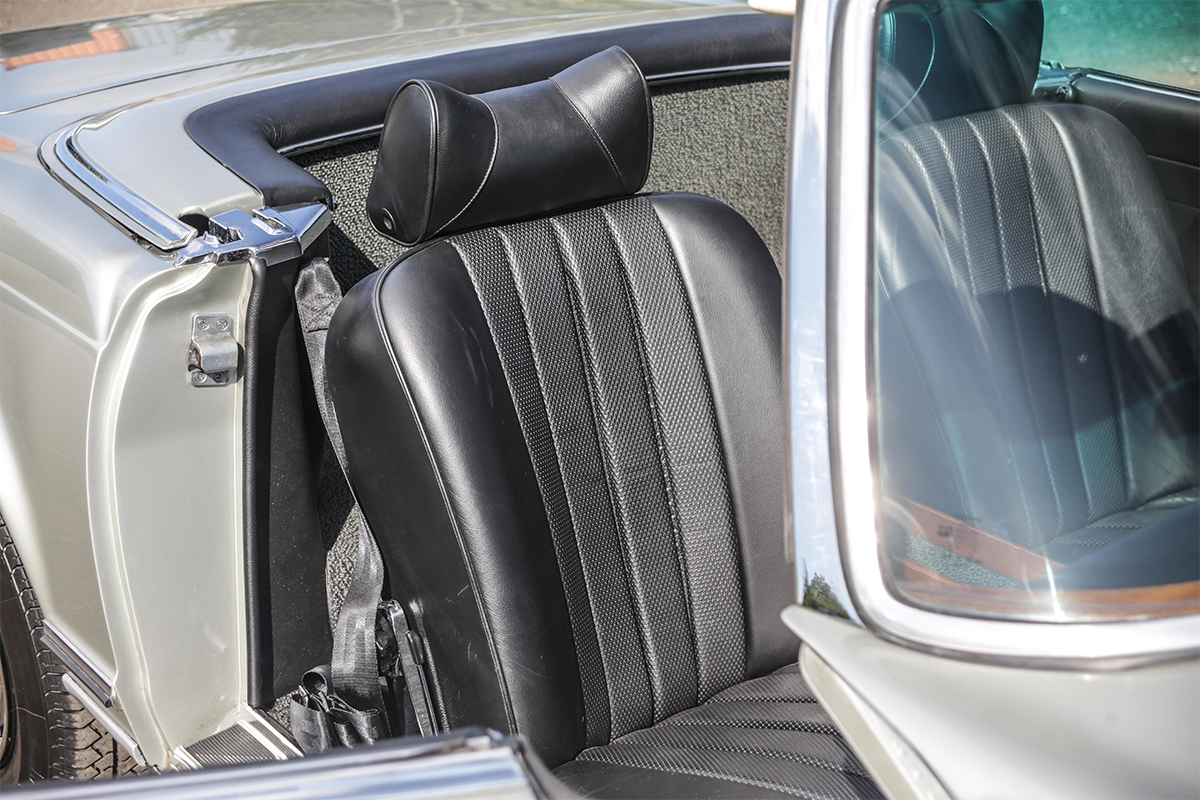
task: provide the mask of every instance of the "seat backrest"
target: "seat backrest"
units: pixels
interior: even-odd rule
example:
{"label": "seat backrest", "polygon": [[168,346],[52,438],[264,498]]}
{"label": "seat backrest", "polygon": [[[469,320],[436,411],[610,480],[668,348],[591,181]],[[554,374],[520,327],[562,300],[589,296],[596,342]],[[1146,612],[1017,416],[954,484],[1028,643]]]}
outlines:
{"label": "seat backrest", "polygon": [[327,370],[353,484],[385,558],[391,589],[421,636],[442,725],[479,724],[528,735],[550,766],[694,705],[732,684],[796,660],[796,643],[777,618],[795,594],[783,549],[780,375],[780,278],[764,244],[744,220],[716,201],[692,195],[635,196],[648,170],[651,116],[648,88],[632,59],[614,47],[539,83],[472,97],[433,83],[409,83],[397,94],[386,123],[368,212],[380,231],[420,247],[350,290],[334,317],[327,342]]}
{"label": "seat backrest", "polygon": [[1140,144],[1115,118],[1090,107],[1029,102],[1041,39],[1040,2],[1004,0],[988,4],[947,4],[928,20],[910,10],[897,27],[921,38],[952,30],[957,38],[927,45],[934,67],[913,62],[894,72],[885,95],[896,113],[882,114],[877,162],[878,377],[882,468],[891,489],[1030,548],[1108,516],[1197,485],[1197,319],[1162,189]]}

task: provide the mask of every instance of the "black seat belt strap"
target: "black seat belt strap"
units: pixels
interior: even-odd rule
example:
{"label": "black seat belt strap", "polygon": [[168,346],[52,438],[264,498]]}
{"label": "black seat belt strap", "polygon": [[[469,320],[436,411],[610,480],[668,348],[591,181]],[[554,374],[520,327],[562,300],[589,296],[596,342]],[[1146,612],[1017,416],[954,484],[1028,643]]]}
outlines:
{"label": "black seat belt strap", "polygon": [[[385,570],[379,549],[355,496],[358,519],[357,556],[347,592],[334,629],[331,665],[310,670],[291,702],[292,730],[305,752],[324,750],[335,744],[365,743],[404,732],[390,728],[405,725],[402,718],[389,725],[381,681],[381,659],[384,663],[383,677],[402,681],[411,702],[411,712],[422,736],[436,732],[435,718],[419,658],[421,650],[399,604],[392,601],[380,604]],[[300,270],[295,290],[298,314],[311,369],[318,407],[334,452],[351,488],[344,447],[325,374],[324,353],[329,324],[342,294],[326,258],[313,258]]]}

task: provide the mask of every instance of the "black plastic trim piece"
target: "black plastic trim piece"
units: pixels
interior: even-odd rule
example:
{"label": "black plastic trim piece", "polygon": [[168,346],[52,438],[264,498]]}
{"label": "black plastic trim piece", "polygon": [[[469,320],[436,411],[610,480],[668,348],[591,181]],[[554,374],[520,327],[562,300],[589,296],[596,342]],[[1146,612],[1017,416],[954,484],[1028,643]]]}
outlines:
{"label": "black plastic trim piece", "polygon": [[649,79],[785,63],[790,57],[792,21],[780,18],[740,12],[727,15],[627,27],[492,47],[472,52],[451,53],[290,84],[232,97],[198,108],[189,115],[184,126],[193,140],[211,155],[262,193],[266,206],[280,206],[318,202],[332,204],[332,196],[323,183],[279,153],[345,135],[368,135],[373,126],[381,126],[390,100],[398,88],[413,77],[439,81],[471,94],[544,79],[584,57],[617,44],[629,52]]}

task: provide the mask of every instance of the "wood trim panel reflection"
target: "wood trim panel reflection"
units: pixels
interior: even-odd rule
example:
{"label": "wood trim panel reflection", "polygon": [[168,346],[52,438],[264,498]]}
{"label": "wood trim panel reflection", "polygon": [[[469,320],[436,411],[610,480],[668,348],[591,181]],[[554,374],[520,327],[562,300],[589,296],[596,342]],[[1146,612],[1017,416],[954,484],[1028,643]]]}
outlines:
{"label": "wood trim panel reflection", "polygon": [[905,529],[911,534],[973,562],[1019,582],[1029,584],[1044,578],[1053,570],[1060,568],[1062,564],[1041,554],[966,523],[950,515],[901,496],[893,495],[889,497],[904,515]]}
{"label": "wood trim panel reflection", "polygon": [[1088,590],[1008,589],[954,585],[923,580],[910,580],[902,577],[897,580],[897,588],[906,596],[924,604],[934,605],[943,610],[947,607],[997,614],[1007,614],[1049,619],[1068,618],[1073,622],[1091,620],[1148,618],[1200,613],[1200,581],[1145,587]]}

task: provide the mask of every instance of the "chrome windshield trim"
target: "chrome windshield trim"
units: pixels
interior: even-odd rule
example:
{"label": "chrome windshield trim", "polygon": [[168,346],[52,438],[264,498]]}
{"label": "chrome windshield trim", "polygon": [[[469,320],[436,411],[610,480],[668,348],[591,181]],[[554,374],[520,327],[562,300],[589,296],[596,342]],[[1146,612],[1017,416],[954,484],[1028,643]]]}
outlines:
{"label": "chrome windshield trim", "polygon": [[1079,78],[1087,78],[1101,82],[1126,86],[1173,97],[1189,100],[1195,102],[1200,101],[1200,93],[1183,87],[1176,87],[1133,76],[1127,76],[1095,70],[1083,70]]}
{"label": "chrome windshield trim", "polygon": [[[822,506],[826,495],[834,498],[837,538],[851,601],[864,623],[881,636],[921,649],[966,659],[1063,668],[1116,669],[1200,653],[1200,618],[1196,615],[1132,621],[1078,623],[992,620],[928,611],[899,601],[888,589],[879,553],[871,432],[869,312],[873,225],[874,67],[876,16],[886,0],[832,0],[804,4],[797,93],[794,107],[788,243],[788,303],[791,474],[791,522],[796,525],[797,564],[833,536],[829,514]],[[804,378],[797,365],[822,363],[828,353],[827,376]],[[819,430],[828,430],[828,462],[807,464],[804,459],[820,459]],[[826,399],[821,388],[828,388],[828,429],[816,413]],[[804,293],[811,292],[828,308],[817,310]],[[828,286],[815,275],[822,263],[827,271]],[[808,534],[794,521],[807,512]],[[815,482],[827,474],[830,484],[819,487]],[[816,325],[828,313],[828,328]],[[811,162],[827,156],[826,167]]]}
{"label": "chrome windshield trim", "polygon": [[69,187],[81,192],[86,190],[86,199],[135,235],[162,251],[173,251],[185,246],[198,234],[194,228],[169,215],[120,182],[86,154],[78,142],[78,133],[93,122],[89,120],[77,124],[46,140],[41,147],[42,161],[54,175],[53,161],[47,158],[47,150],[52,151],[56,161],[80,184]]}
{"label": "chrome windshield trim", "polygon": [[816,576],[823,578],[833,599],[851,619],[858,619],[846,585],[836,534],[837,525],[832,487],[826,354],[828,274],[825,258],[828,230],[830,145],[828,137],[829,99],[828,61],[833,43],[832,2],[804,2],[793,37],[794,61],[789,123],[789,171],[785,215],[784,328],[783,337],[786,377],[784,384],[786,455],[785,531],[792,537],[798,602],[806,606],[807,587]]}

